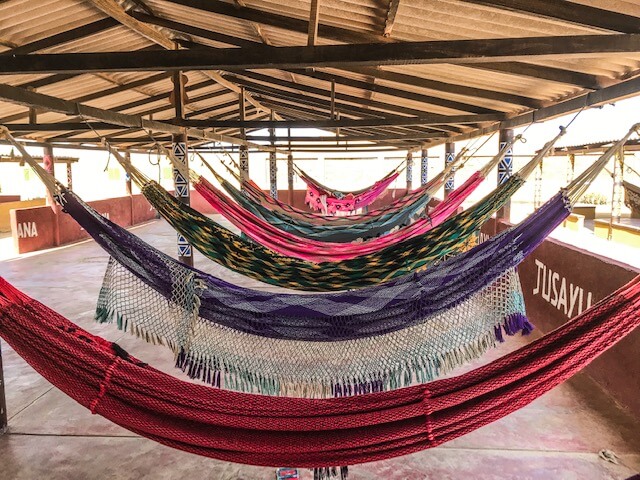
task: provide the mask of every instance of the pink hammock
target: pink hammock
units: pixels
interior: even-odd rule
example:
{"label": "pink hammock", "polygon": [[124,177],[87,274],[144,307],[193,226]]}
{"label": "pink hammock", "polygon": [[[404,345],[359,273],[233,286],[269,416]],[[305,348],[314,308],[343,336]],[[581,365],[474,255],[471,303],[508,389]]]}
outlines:
{"label": "pink hammock", "polygon": [[364,191],[360,193],[348,193],[344,197],[340,198],[333,196],[332,192],[324,190],[308,180],[306,176],[301,178],[307,183],[307,189],[305,199],[305,203],[313,210],[322,212],[326,214],[335,214],[339,212],[351,212],[369,205],[375,201],[388,187],[398,176],[400,172],[397,171],[380,180]]}
{"label": "pink hammock", "polygon": [[262,245],[283,255],[302,259],[318,263],[330,261],[342,261],[371,253],[424,233],[440,224],[459,208],[462,203],[477,187],[485,178],[477,171],[444,201],[434,208],[430,215],[387,235],[361,243],[332,243],[303,238],[277,228],[247,211],[230,199],[203,177],[194,182],[194,188],[220,213],[250,238]]}

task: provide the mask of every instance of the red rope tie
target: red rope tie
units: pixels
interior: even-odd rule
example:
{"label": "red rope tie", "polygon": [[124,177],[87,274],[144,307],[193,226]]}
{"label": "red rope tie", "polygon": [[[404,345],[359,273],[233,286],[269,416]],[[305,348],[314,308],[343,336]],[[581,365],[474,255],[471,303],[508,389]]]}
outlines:
{"label": "red rope tie", "polygon": [[433,408],[430,401],[431,399],[431,393],[425,385],[424,391],[423,389],[424,395],[423,404],[425,411],[425,415],[426,419],[425,424],[427,431],[428,438],[430,442],[435,442],[435,436],[433,432],[433,425],[431,419],[431,417],[434,412]]}
{"label": "red rope tie", "polygon": [[91,403],[89,409],[92,414],[96,414],[96,410],[99,403],[106,394],[113,374],[120,361],[120,358],[116,356],[111,364],[106,371],[103,379],[100,384],[100,390],[98,394],[95,399]]}

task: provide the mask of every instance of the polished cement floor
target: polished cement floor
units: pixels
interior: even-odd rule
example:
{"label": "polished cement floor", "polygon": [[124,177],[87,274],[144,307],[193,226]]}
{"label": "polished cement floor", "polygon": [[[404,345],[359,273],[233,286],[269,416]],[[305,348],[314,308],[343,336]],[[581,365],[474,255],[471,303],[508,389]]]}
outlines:
{"label": "polished cement floor", "polygon": [[[396,459],[354,466],[349,471],[352,480],[384,479],[388,480],[411,479],[574,479],[579,480],[626,479],[640,473],[640,424],[619,407],[585,375],[579,375],[520,410],[501,420],[438,448]],[[275,469],[229,464],[177,451],[131,434],[76,404],[38,375],[3,342],[2,346],[9,418],[9,431],[0,438],[0,480],[174,479],[249,480],[272,480]],[[185,377],[172,367],[172,355],[166,348],[150,345],[118,331],[111,325],[97,325],[92,320],[97,295],[106,263],[106,254],[90,240],[79,244],[11,259],[10,251],[0,252],[0,274],[25,292],[93,332],[115,341],[141,359],[172,374]],[[134,229],[135,233],[154,246],[171,254],[175,253],[175,233],[161,220]],[[198,267],[237,283],[258,288],[275,289],[230,272],[197,254],[195,263]],[[524,339],[511,339],[473,365],[477,366],[523,344]],[[312,474],[305,469],[301,477],[310,480]],[[5,249],[11,245],[3,241],[0,248]],[[610,455],[598,455],[605,450]]]}

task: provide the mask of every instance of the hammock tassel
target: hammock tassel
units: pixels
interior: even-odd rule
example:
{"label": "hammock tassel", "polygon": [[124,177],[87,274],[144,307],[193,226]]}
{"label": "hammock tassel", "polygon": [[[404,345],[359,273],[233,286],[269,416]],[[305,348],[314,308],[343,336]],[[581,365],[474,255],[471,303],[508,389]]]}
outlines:
{"label": "hammock tassel", "polygon": [[335,479],[344,480],[348,480],[348,466],[343,466],[341,467],[330,467],[314,468],[314,480],[330,480]]}

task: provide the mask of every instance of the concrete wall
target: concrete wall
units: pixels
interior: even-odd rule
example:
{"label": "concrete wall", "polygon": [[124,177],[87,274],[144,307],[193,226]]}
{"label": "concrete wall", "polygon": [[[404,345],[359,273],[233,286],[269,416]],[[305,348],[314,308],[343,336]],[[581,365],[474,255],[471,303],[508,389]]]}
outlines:
{"label": "concrete wall", "polygon": [[[88,234],[68,215],[60,211],[59,206],[55,210],[49,206],[36,206],[38,207],[24,208],[11,210],[10,220],[15,252],[20,253],[25,253],[62,245],[87,238]],[[155,211],[142,195],[134,195],[90,202],[87,202],[100,213],[116,223],[125,227],[155,218]]]}
{"label": "concrete wall", "polygon": [[17,200],[6,201],[0,202],[0,232],[7,232],[11,231],[10,210],[14,209],[45,205],[45,198],[22,201],[19,200],[19,196],[5,196],[5,198],[17,198]]}
{"label": "concrete wall", "polygon": [[[31,208],[20,208],[12,210],[9,220],[9,228],[12,232],[15,251],[20,254],[53,247],[77,241],[88,237],[87,233],[67,214],[60,212],[56,214],[50,206],[36,206]],[[156,217],[156,212],[142,194],[120,197],[94,201],[88,203],[101,214],[121,226],[126,227],[148,221]],[[206,214],[216,213],[197,191],[191,191],[191,205],[197,210]],[[33,201],[37,205],[44,205],[44,199]],[[5,206],[10,204],[0,204],[0,213]],[[30,206],[23,202],[18,202],[23,206]]]}
{"label": "concrete wall", "polygon": [[[639,274],[640,270],[616,262],[612,260],[553,239],[547,239],[520,265],[519,270],[529,317],[542,333],[547,333],[565,323],[571,318],[605,297]],[[629,409],[640,419],[640,354],[640,327],[592,363],[584,370],[620,403]],[[493,220],[483,227],[483,232],[489,235],[495,233],[495,221]],[[501,230],[509,226],[501,223],[496,227]]]}

